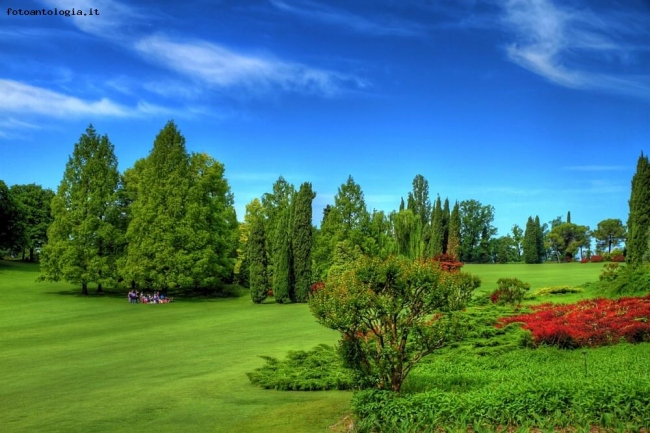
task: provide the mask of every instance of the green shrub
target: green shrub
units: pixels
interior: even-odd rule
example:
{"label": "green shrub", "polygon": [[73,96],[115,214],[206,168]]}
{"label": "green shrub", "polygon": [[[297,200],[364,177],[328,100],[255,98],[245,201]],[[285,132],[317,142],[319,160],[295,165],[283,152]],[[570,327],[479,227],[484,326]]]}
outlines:
{"label": "green shrub", "polygon": [[490,296],[491,301],[499,305],[515,305],[520,304],[523,300],[525,293],[530,289],[530,285],[516,278],[501,278],[497,280],[497,289],[492,292]]}
{"label": "green shrub", "polygon": [[334,390],[345,390],[353,388],[353,377],[350,370],[344,368],[341,360],[334,347],[322,344],[309,351],[293,351],[289,352],[286,359],[282,361],[272,357],[260,356],[266,360],[266,365],[246,374],[252,383],[266,389],[295,391]]}
{"label": "green shrub", "polygon": [[571,286],[566,285],[562,286],[558,286],[546,287],[538,290],[534,292],[533,296],[545,296],[562,294],[575,293],[579,293],[583,291],[581,288],[575,288]]}
{"label": "green shrub", "polygon": [[620,265],[617,263],[612,263],[605,266],[600,276],[600,281],[603,288],[613,296],[632,295],[642,295],[650,293],[650,265],[646,265],[635,267]]}

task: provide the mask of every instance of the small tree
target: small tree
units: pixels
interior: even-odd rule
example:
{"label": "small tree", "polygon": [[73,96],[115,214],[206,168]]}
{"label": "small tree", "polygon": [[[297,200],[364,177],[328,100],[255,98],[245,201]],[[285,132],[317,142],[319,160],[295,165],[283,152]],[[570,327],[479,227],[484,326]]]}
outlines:
{"label": "small tree", "polygon": [[363,257],[350,264],[348,270],[330,276],[324,289],[313,292],[309,307],[319,323],[342,334],[340,349],[347,365],[355,370],[361,386],[399,392],[406,377],[419,360],[457,337],[459,327],[454,315],[448,313],[464,307],[471,297],[472,291],[480,285],[478,278],[465,273],[457,272],[451,273],[442,271],[437,263],[430,261],[411,261],[401,258],[391,258],[384,260]]}

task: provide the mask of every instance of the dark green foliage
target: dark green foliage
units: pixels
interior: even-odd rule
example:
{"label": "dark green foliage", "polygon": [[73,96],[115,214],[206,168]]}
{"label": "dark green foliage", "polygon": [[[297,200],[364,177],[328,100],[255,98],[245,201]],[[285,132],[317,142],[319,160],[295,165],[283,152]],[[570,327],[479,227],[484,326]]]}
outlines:
{"label": "dark green foliage", "polygon": [[496,228],[491,225],[494,219],[494,208],[489,205],[482,205],[478,200],[465,200],[460,203],[460,214],[461,222],[460,231],[461,235],[460,256],[460,260],[464,262],[481,263],[485,263],[491,260],[491,255],[489,251],[489,242],[492,236],[496,235]]}
{"label": "dark green foliage", "polygon": [[644,295],[650,293],[650,265],[646,264],[642,264],[637,266],[622,266],[617,263],[606,264],[600,276],[599,284],[602,290],[612,296],[621,296]]}
{"label": "dark green foliage", "polygon": [[17,246],[24,237],[24,227],[21,221],[21,214],[19,204],[13,194],[4,182],[0,179],[0,250],[5,249],[11,249]]}
{"label": "dark green foliage", "polygon": [[309,351],[289,351],[286,359],[281,361],[275,358],[262,356],[267,364],[246,375],[252,383],[266,389],[293,391],[340,390],[352,389],[355,384],[350,370],[343,367],[342,361],[333,347],[322,344]]}
{"label": "dark green foliage", "polygon": [[450,216],[449,229],[449,234],[448,241],[446,249],[446,253],[451,256],[456,257],[460,257],[461,224],[459,203],[457,201],[454,206]]}
{"label": "dark green foliage", "polygon": [[259,303],[265,300],[268,294],[267,254],[266,251],[266,239],[264,227],[264,221],[260,217],[252,219],[251,223],[250,234],[248,241],[248,257],[249,279],[250,294],[253,302]]}
{"label": "dark green foliage", "polygon": [[530,264],[540,263],[541,259],[539,255],[538,240],[538,229],[535,223],[531,217],[529,217],[527,222],[523,240],[523,255],[525,263]]}
{"label": "dark green foliage", "polygon": [[33,184],[27,185],[13,185],[10,189],[20,208],[22,230],[23,236],[19,245],[22,250],[24,260],[26,251],[29,251],[29,261],[34,261],[34,250],[45,244],[47,240],[47,230],[53,219],[51,215],[51,202],[54,196],[53,190],[43,188],[39,185]]}
{"label": "dark green foliage", "polygon": [[529,284],[523,282],[516,278],[501,278],[497,280],[498,287],[492,292],[491,297],[492,302],[501,305],[517,305],[521,303],[526,293],[530,288]]}
{"label": "dark green foliage", "polygon": [[[538,259],[540,263],[544,261],[546,257],[546,251],[544,243],[545,234],[544,229],[540,223],[539,216],[536,216],[534,221],[536,233],[537,248],[538,254]],[[543,226],[546,227],[546,224]]]}
{"label": "dark green foliage", "polygon": [[445,219],[440,197],[437,197],[433,210],[431,221],[429,241],[428,246],[427,257],[434,257],[443,253],[443,249],[444,235],[444,227]]}
{"label": "dark green foliage", "polygon": [[[438,357],[431,357],[414,371],[409,381],[429,384],[427,391],[410,394],[406,392],[400,395],[384,391],[368,390],[356,393],[351,406],[358,420],[356,427],[360,432],[381,431],[436,431],[441,428],[457,431],[475,431],[496,431],[507,426],[513,431],[594,431],[595,425],[610,431],[640,431],[650,426],[647,414],[650,407],[650,378],[643,360],[648,354],[649,345],[620,345],[613,347],[589,350],[583,355],[581,351],[562,352],[556,349],[538,349],[533,353],[525,349],[515,350],[492,356],[458,358],[451,353]],[[589,367],[585,375],[585,358]]]}
{"label": "dark green foliage", "polygon": [[124,237],[119,225],[118,188],[120,178],[113,146],[106,135],[100,137],[91,124],[75,145],[73,153],[68,162],[56,195],[52,201],[52,214],[53,220],[48,230],[48,243],[43,247],[41,263],[42,279],[50,281],[64,280],[81,286],[83,294],[87,294],[87,285],[92,282],[97,283],[100,291],[103,284],[117,281],[117,259],[123,253]]}
{"label": "dark green foliage", "polygon": [[412,185],[412,190],[408,195],[407,209],[410,209],[414,215],[418,216],[420,220],[420,226],[423,227],[427,224],[431,213],[432,207],[429,197],[429,185],[427,180],[421,174],[417,174],[413,180]]}
{"label": "dark green foliage", "polygon": [[638,160],[636,171],[632,179],[631,194],[629,202],[629,215],[627,224],[628,234],[626,245],[627,248],[626,261],[629,265],[636,266],[640,265],[643,261],[649,249],[650,215],[650,162],[647,156],[641,154]]}
{"label": "dark green foliage", "polygon": [[295,280],[295,300],[298,302],[307,302],[309,295],[309,289],[312,282],[312,259],[311,255],[313,244],[312,209],[312,202],[316,195],[313,191],[311,183],[306,182],[301,185],[299,190],[295,196],[294,207],[294,213],[292,237],[291,243],[293,259],[293,272]]}
{"label": "dark green foliage", "polygon": [[570,223],[563,223],[553,227],[547,237],[548,242],[558,261],[571,261],[580,250],[589,246],[590,242],[589,231],[589,227]]}
{"label": "dark green foliage", "polygon": [[596,230],[592,231],[592,235],[596,240],[596,251],[607,251],[607,253],[611,254],[613,248],[617,247],[625,240],[626,234],[626,229],[621,220],[619,219],[607,219],[598,223]]}
{"label": "dark green foliage", "polygon": [[443,232],[442,243],[442,253],[447,255],[447,248],[449,239],[450,225],[450,221],[451,215],[450,206],[448,198],[445,198],[442,213],[442,228]]}
{"label": "dark green foliage", "polygon": [[292,255],[291,246],[291,230],[293,214],[292,203],[296,189],[281,176],[273,185],[273,191],[263,195],[262,202],[266,216],[267,251],[269,255],[270,273],[270,280],[276,301],[280,303],[292,302],[294,296]]}
{"label": "dark green foliage", "polygon": [[138,165],[132,180],[133,201],[130,207],[130,219],[127,232],[128,247],[126,259],[122,263],[122,271],[125,281],[132,281],[141,288],[163,290],[181,288],[203,289],[206,293],[232,279],[235,257],[237,225],[230,188],[224,176],[224,165],[205,154],[188,155],[183,137],[174,122],[169,121],[157,136],[149,156]]}

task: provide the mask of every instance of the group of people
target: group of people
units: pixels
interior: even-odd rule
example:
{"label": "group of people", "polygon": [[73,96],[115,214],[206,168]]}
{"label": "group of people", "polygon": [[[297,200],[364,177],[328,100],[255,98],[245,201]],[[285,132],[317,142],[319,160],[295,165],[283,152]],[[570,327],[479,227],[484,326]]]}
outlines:
{"label": "group of people", "polygon": [[137,290],[131,290],[128,294],[128,299],[129,303],[157,304],[168,303],[172,302],[174,298],[168,298],[163,294],[159,292],[155,292],[153,295],[142,292],[138,292]]}

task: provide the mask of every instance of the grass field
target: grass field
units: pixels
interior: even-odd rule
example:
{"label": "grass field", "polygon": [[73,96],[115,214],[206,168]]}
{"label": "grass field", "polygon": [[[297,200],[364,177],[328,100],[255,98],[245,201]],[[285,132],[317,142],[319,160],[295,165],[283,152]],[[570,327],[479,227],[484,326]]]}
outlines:
{"label": "grass field", "polygon": [[[250,384],[245,373],[265,364],[258,354],[282,358],[288,350],[309,349],[320,343],[334,344],[338,334],[316,324],[306,305],[253,305],[248,298],[208,300],[186,299],[166,305],[130,305],[124,296],[115,294],[80,296],[78,288],[64,283],[36,283],[38,266],[0,260],[0,362],[4,373],[0,383],[0,427],[9,432],[58,431],[113,431],[322,432],[349,412],[350,392],[286,392],[262,390]],[[464,269],[480,276],[484,283],[479,292],[487,293],[493,289],[499,277],[517,277],[531,284],[532,289],[561,284],[577,285],[597,279],[602,264],[469,265]]]}

